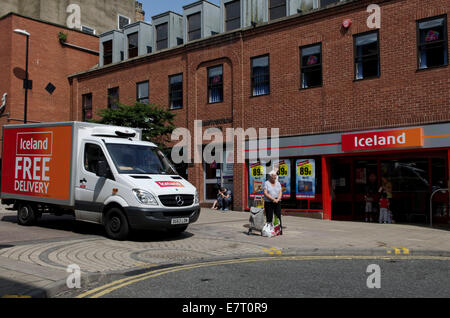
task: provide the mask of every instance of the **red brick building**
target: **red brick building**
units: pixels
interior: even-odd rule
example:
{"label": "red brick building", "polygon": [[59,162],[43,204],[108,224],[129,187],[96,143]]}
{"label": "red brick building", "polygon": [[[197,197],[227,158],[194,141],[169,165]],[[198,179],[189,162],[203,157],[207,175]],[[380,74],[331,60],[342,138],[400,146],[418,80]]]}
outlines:
{"label": "red brick building", "polygon": [[[137,96],[138,83],[148,83],[148,99],[152,103],[166,106],[176,114],[176,125],[194,130],[194,120],[204,120],[204,128],[219,126],[223,128],[280,128],[279,156],[289,162],[290,195],[282,204],[287,211],[319,215],[325,219],[365,220],[365,196],[370,191],[376,207],[378,189],[383,185],[389,194],[395,218],[400,221],[428,220],[430,195],[436,187],[448,188],[450,147],[450,72],[448,65],[449,2],[439,0],[422,1],[416,0],[360,0],[343,2],[339,4],[220,34],[172,48],[70,76],[72,120],[86,120],[83,99],[94,114],[108,103],[108,90],[113,88],[122,103],[132,103],[142,96]],[[232,173],[224,176],[223,168],[219,178],[233,188],[234,209],[248,210],[252,193],[251,161],[244,164],[234,164]],[[190,164],[189,180],[197,186],[205,204],[215,197],[216,165]],[[439,220],[447,222],[449,218],[448,193],[438,192],[434,198],[433,214]],[[182,108],[170,98],[171,82],[175,75],[182,75]],[[374,3],[381,7],[381,27],[376,29],[370,28],[367,22],[371,14],[366,7]],[[313,180],[296,175],[303,159],[313,159],[315,164]],[[376,139],[391,134],[396,135],[397,145]],[[344,148],[344,138],[355,138],[357,148]],[[417,138],[409,144],[410,127]],[[343,27],[344,20],[351,21],[351,27]],[[255,150],[248,146],[247,155]]]}
{"label": "red brick building", "polygon": [[[0,125],[17,123],[24,120],[24,88],[23,81],[25,77],[26,49],[26,36],[13,32],[17,29],[24,30],[30,33],[29,42],[29,78],[32,82],[32,89],[28,91],[27,118],[29,122],[66,121],[71,120],[71,110],[69,106],[70,87],[67,75],[91,68],[98,63],[98,37],[61,26],[12,13],[0,18],[0,40],[2,44],[0,48],[0,97],[6,96],[6,105],[0,120]],[[59,33],[66,33],[67,39],[65,43],[61,43],[59,39]]]}

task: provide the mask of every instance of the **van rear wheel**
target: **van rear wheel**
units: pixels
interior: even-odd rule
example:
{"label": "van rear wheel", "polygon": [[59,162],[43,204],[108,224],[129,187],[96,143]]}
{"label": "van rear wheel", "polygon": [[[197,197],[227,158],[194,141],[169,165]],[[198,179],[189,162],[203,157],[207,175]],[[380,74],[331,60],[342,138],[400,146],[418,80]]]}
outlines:
{"label": "van rear wheel", "polygon": [[18,213],[18,224],[24,226],[31,226],[36,224],[37,222],[37,215],[35,209],[32,205],[28,204],[22,204],[19,206]]}
{"label": "van rear wheel", "polygon": [[125,240],[129,233],[129,227],[127,219],[122,211],[118,208],[112,208],[107,211],[105,218],[105,229],[108,237],[114,240]]}

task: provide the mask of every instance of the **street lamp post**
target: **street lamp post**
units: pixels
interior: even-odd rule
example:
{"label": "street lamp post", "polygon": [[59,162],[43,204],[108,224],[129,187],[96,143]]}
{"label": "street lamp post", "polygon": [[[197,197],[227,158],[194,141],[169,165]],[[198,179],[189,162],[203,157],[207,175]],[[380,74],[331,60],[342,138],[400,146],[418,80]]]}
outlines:
{"label": "street lamp post", "polygon": [[24,113],[24,124],[28,123],[27,122],[27,102],[28,98],[29,80],[28,68],[29,52],[29,42],[30,32],[29,34],[26,30],[16,29],[13,31],[18,34],[20,34],[26,36],[26,62],[24,87],[25,89]]}

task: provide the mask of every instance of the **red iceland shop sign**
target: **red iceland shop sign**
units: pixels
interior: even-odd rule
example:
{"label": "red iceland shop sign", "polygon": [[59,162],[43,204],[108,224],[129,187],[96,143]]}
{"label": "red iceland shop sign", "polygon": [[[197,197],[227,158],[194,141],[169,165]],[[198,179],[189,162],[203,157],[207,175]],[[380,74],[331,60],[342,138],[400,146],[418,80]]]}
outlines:
{"label": "red iceland shop sign", "polygon": [[423,128],[411,128],[413,129],[408,129],[384,131],[377,131],[373,132],[342,135],[342,151],[359,151],[381,149],[409,148],[414,147],[423,147],[424,143],[423,132]]}

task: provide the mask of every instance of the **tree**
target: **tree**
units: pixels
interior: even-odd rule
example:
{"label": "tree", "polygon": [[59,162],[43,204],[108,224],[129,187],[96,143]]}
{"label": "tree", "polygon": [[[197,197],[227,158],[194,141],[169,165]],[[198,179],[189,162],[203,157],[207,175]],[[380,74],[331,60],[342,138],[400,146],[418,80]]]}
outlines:
{"label": "tree", "polygon": [[133,105],[117,104],[117,108],[111,109],[103,109],[98,113],[101,119],[91,121],[95,123],[142,129],[143,136],[142,140],[152,142],[162,149],[166,148],[165,144],[170,141],[170,135],[176,127],[173,123],[174,121],[175,115],[159,106],[140,103],[138,101]]}

